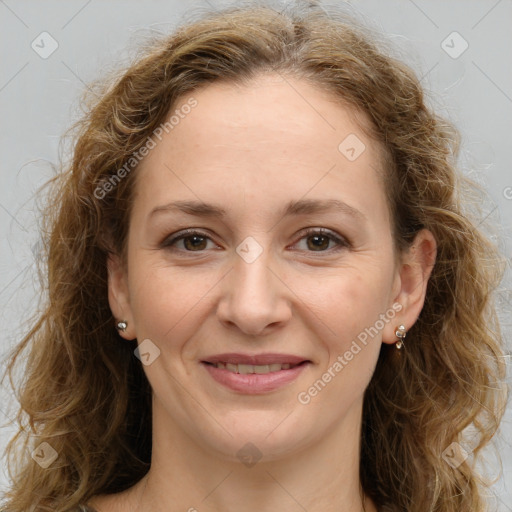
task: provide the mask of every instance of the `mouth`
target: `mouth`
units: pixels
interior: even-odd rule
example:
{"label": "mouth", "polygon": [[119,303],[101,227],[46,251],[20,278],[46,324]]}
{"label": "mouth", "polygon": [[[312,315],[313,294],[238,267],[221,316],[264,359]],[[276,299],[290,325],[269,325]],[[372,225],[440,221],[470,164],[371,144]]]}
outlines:
{"label": "mouth", "polygon": [[233,373],[242,374],[264,374],[278,372],[284,370],[289,370],[301,365],[307,364],[309,361],[305,360],[300,363],[292,364],[294,363],[274,363],[262,365],[244,364],[237,364],[225,362],[221,362],[211,363],[203,360],[203,363],[219,369],[223,369]]}
{"label": "mouth", "polygon": [[295,380],[312,361],[298,356],[282,354],[263,354],[255,355],[233,354],[220,354],[201,361],[201,363],[213,380],[225,387],[237,392],[250,395],[267,393],[275,390]]}

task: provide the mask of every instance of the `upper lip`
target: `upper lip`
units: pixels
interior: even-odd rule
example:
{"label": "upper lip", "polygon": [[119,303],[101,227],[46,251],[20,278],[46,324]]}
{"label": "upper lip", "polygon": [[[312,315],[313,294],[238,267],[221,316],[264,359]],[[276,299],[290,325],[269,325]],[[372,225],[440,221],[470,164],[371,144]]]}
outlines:
{"label": "upper lip", "polygon": [[310,361],[303,357],[289,354],[267,353],[257,354],[227,353],[212,355],[202,360],[202,362],[213,363],[219,363],[219,362],[235,364],[263,365],[280,363],[281,364],[289,363],[290,364],[299,364],[305,361]]}

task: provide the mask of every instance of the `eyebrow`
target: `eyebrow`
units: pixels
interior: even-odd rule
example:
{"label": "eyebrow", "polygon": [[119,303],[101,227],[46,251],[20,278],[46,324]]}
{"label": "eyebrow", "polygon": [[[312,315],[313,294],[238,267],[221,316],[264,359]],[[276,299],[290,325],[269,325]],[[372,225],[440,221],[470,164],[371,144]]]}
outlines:
{"label": "eyebrow", "polygon": [[[281,217],[296,215],[323,213],[334,211],[354,218],[358,220],[364,221],[368,219],[362,212],[342,201],[335,199],[326,199],[322,200],[308,199],[303,199],[299,200],[293,200],[287,203],[281,212]],[[206,217],[225,218],[227,214],[226,210],[220,206],[199,201],[181,200],[177,200],[164,205],[155,207],[149,215],[150,217],[157,213],[177,211],[199,217]]]}

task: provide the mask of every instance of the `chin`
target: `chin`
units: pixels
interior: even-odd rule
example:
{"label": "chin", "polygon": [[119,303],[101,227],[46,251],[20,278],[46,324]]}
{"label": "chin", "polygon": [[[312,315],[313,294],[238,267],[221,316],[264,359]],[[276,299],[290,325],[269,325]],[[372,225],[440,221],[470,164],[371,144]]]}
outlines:
{"label": "chin", "polygon": [[266,414],[260,411],[251,411],[246,413],[236,412],[236,422],[230,423],[224,418],[223,425],[227,432],[222,429],[215,430],[218,435],[212,435],[212,431],[204,432],[202,443],[206,444],[208,449],[216,452],[216,456],[223,459],[246,464],[246,460],[256,460],[260,462],[267,462],[286,457],[305,448],[317,439],[322,438],[322,433],[318,431],[318,423],[308,426],[308,422],[300,421],[293,422],[289,412],[282,410],[278,413]]}

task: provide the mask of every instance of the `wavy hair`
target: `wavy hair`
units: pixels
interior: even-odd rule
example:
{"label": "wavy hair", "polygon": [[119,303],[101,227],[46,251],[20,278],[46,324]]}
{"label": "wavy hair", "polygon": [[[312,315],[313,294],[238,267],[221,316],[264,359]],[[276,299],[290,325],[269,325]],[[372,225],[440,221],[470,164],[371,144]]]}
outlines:
{"label": "wavy hair", "polygon": [[[308,3],[288,6],[282,11],[260,2],[208,13],[197,20],[182,24],[172,35],[159,38],[118,75],[100,83],[74,133],[72,158],[53,181],[44,218],[46,258],[44,307],[24,338],[9,355],[7,369],[18,402],[17,432],[6,448],[12,485],[3,497],[8,512],[67,511],[95,495],[121,492],[139,481],[148,471],[151,459],[151,388],[133,351],[137,342],[126,342],[117,335],[107,296],[107,254],[124,254],[136,166],[105,193],[98,193],[137,154],[180,101],[196,89],[221,80],[245,85],[262,72],[303,79],[326,91],[371,121],[371,136],[385,153],[385,182],[397,255],[409,247],[419,229],[430,229],[437,242],[437,259],[431,275],[422,312],[408,333],[406,350],[401,353],[383,344],[374,375],[365,392],[362,423],[360,477],[364,491],[381,510],[417,512],[484,511],[483,484],[475,464],[499,426],[505,405],[503,342],[493,294],[504,274],[503,260],[497,247],[484,235],[470,213],[463,192],[479,188],[457,169],[460,137],[454,125],[429,109],[419,80],[411,68],[389,53],[371,30],[347,14]],[[47,441],[59,456],[46,470],[30,458],[31,450]],[[471,456],[456,469],[443,460],[443,452],[455,441],[466,447]],[[23,362],[23,378],[14,383],[13,372]]]}

